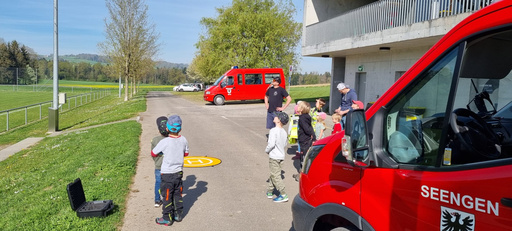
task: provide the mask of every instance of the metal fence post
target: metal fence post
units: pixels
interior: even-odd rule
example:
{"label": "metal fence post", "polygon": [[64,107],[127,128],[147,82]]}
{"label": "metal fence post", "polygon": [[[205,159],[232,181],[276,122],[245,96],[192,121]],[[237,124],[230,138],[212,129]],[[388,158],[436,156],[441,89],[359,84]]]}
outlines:
{"label": "metal fence post", "polygon": [[7,123],[6,126],[8,132],[9,129],[9,111],[7,111],[6,114],[6,119]]}
{"label": "metal fence post", "polygon": [[25,126],[27,123],[27,111],[28,109],[27,108],[29,107],[25,107]]}
{"label": "metal fence post", "polygon": [[42,117],[42,104],[39,104],[39,111],[40,115],[39,118],[41,121]]}

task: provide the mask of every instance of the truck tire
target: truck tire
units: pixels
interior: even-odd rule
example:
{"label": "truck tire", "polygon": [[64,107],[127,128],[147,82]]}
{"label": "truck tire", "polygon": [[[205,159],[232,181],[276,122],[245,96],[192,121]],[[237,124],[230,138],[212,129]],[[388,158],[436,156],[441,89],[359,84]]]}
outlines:
{"label": "truck tire", "polygon": [[179,92],[183,92],[183,89],[179,89]]}
{"label": "truck tire", "polygon": [[222,95],[218,95],[214,97],[214,104],[217,105],[223,105],[225,101],[224,97]]}

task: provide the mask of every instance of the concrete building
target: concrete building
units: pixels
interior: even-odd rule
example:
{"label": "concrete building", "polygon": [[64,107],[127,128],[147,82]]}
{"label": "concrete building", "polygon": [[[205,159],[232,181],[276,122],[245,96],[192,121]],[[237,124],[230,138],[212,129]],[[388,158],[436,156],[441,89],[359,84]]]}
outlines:
{"label": "concrete building", "polygon": [[329,113],[333,113],[336,108],[340,105],[341,97],[336,87],[339,82],[343,82],[356,91],[360,100],[365,104],[374,102],[426,52],[444,35],[457,24],[475,11],[492,3],[492,0],[304,0],[304,10],[302,52],[303,56],[326,58],[332,59],[331,71],[332,75],[329,108]]}

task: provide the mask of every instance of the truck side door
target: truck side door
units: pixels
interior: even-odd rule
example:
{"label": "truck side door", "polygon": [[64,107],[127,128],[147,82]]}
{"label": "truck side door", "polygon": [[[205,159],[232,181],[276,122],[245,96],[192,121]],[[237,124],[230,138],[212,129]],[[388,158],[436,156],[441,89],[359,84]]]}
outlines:
{"label": "truck side door", "polygon": [[266,85],[264,86],[262,80],[263,82],[263,77],[261,73],[245,73],[245,88],[244,93],[246,96],[248,101],[249,100],[264,99],[266,90]]}
{"label": "truck side door", "polygon": [[[486,33],[461,43],[450,50],[445,52],[415,78],[401,89],[394,89],[396,94],[383,109],[382,118],[384,123],[375,125],[374,132],[382,132],[382,147],[374,147],[381,166],[365,168],[362,174],[361,213],[375,230],[476,230],[509,230],[512,225],[512,180],[512,141],[508,135],[501,136],[501,141],[487,138],[498,132],[510,133],[512,126],[504,124],[512,118],[501,118],[502,122],[496,122],[498,118],[486,117],[484,112],[457,115],[457,111],[466,111],[471,109],[470,104],[475,96],[482,92],[488,92],[495,100],[497,108],[510,104],[511,98],[508,94],[499,94],[496,85],[503,91],[510,93],[512,86],[512,63],[501,60],[512,60],[512,29],[506,30],[501,29],[495,34]],[[483,123],[474,117],[483,117],[487,118]],[[454,129],[459,128],[460,137]]]}
{"label": "truck side door", "polygon": [[229,75],[223,80],[222,84],[223,94],[224,95],[226,100],[238,100],[237,95],[238,97],[237,90],[238,90],[235,85],[235,79],[233,75]]}

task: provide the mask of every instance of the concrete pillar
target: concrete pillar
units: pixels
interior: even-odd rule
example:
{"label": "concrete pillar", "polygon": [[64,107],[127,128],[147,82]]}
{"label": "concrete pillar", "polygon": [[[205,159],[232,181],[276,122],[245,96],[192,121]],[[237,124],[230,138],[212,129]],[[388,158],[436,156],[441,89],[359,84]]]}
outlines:
{"label": "concrete pillar", "polygon": [[333,58],[332,59],[332,66],[331,71],[332,75],[331,80],[330,97],[329,104],[329,114],[332,114],[338,108],[341,103],[341,95],[338,90],[337,87],[338,83],[343,82],[345,82],[346,57],[335,57]]}
{"label": "concrete pillar", "polygon": [[58,131],[59,123],[59,110],[57,106],[54,110],[54,108],[49,108],[48,114],[49,124],[49,132],[54,132]]}

